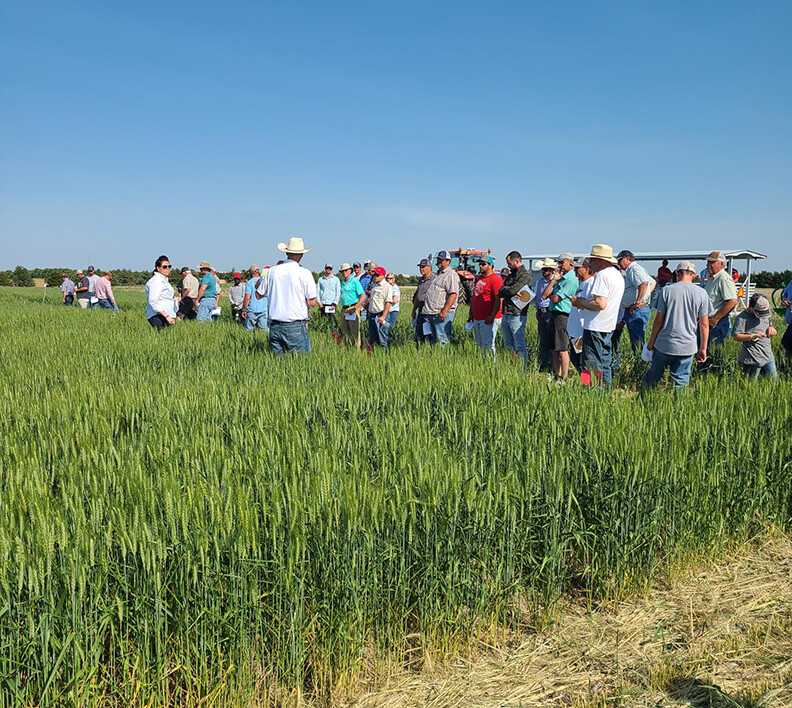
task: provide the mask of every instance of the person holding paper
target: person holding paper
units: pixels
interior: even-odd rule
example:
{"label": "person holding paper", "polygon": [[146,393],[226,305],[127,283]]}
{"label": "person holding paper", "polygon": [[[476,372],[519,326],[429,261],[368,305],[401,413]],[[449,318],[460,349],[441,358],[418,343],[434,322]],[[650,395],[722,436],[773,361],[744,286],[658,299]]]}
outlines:
{"label": "person holding paper", "polygon": [[369,295],[367,312],[369,339],[372,346],[381,346],[388,350],[389,344],[389,324],[387,319],[392,303],[392,286],[385,280],[387,272],[385,268],[378,266],[374,270]]}
{"label": "person holding paper", "polygon": [[432,328],[431,323],[428,318],[423,313],[423,308],[425,303],[427,291],[431,286],[435,276],[432,270],[432,265],[430,259],[424,258],[417,264],[421,277],[418,282],[416,290],[413,295],[412,303],[413,303],[411,318],[415,332],[417,346],[427,341],[431,342]]}
{"label": "person holding paper", "polygon": [[256,290],[262,277],[266,277],[266,269],[263,273],[257,264],[253,264],[248,270],[249,274],[249,278],[246,283],[243,304],[241,315],[244,321],[244,330],[251,331],[258,329],[269,332],[268,317],[268,302],[267,298],[256,298]]}
{"label": "person holding paper", "polygon": [[360,349],[360,311],[366,298],[364,290],[358,277],[353,274],[353,267],[344,262],[340,267],[339,272],[341,277],[340,286],[340,302],[343,313],[340,323],[341,334],[344,342],[348,345]]}
{"label": "person holding paper", "polygon": [[652,353],[651,364],[641,383],[641,394],[659,383],[668,368],[675,390],[688,386],[693,360],[704,363],[707,358],[707,348],[710,331],[709,321],[714,309],[706,292],[692,283],[697,273],[691,261],[681,261],[676,268],[676,282],[665,286],[660,292],[657,303],[657,312],[646,349]]}
{"label": "person holding paper", "polygon": [[499,293],[504,281],[494,269],[494,258],[483,255],[478,261],[480,269],[480,273],[475,280],[468,322],[472,323],[476,344],[483,352],[485,360],[491,356],[495,360],[495,341],[502,322],[501,300]]}
{"label": "person holding paper", "polygon": [[549,310],[551,315],[550,338],[550,346],[554,373],[557,381],[563,381],[568,377],[569,363],[569,338],[567,327],[571,306],[571,299],[575,296],[578,286],[578,280],[574,272],[573,265],[574,256],[569,252],[563,252],[557,257],[558,267],[551,277],[551,281],[545,288],[542,297],[550,300]]}
{"label": "person holding paper", "polygon": [[521,254],[515,250],[506,255],[506,262],[509,269],[509,274],[503,281],[498,294],[502,301],[502,330],[504,347],[512,350],[516,356],[520,356],[523,360],[524,367],[527,367],[528,359],[526,340],[526,327],[528,304],[518,297],[518,293],[531,285],[531,273],[523,266]]}
{"label": "person holding paper", "polygon": [[329,320],[335,330],[336,318],[336,309],[340,300],[341,290],[341,284],[339,278],[333,274],[333,265],[329,263],[325,265],[323,276],[319,278],[317,283],[318,293],[318,301],[322,315]]}

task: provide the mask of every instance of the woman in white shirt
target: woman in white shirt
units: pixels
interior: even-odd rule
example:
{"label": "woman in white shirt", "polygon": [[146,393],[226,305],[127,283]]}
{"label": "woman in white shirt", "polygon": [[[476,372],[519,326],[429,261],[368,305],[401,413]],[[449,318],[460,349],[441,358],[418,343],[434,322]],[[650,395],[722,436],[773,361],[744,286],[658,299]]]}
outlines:
{"label": "woman in white shirt", "polygon": [[176,316],[175,308],[174,291],[168,279],[172,267],[167,256],[161,255],[156,261],[152,277],[147,282],[145,288],[147,304],[146,315],[151,326],[158,330],[173,324]]}
{"label": "woman in white shirt", "polygon": [[386,281],[391,285],[392,290],[391,307],[385,319],[390,329],[393,327],[400,311],[400,289],[395,280],[395,273],[389,273],[386,277]]}

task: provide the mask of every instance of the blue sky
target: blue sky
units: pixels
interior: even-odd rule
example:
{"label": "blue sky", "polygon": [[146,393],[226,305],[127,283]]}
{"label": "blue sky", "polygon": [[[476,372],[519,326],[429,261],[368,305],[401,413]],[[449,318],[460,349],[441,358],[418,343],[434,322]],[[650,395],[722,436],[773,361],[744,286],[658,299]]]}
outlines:
{"label": "blue sky", "polygon": [[790,88],[792,2],[757,2],[342,2],[31,2],[6,3],[0,17],[0,177],[0,268],[53,265],[148,268],[162,251],[178,265],[208,260],[222,269],[275,261],[277,243],[297,234],[314,247],[304,263],[310,267],[370,257],[393,270],[413,273],[418,257],[456,245],[492,249],[500,265],[506,252],[583,251],[596,241],[634,250],[753,248],[771,256],[761,268],[792,268],[792,95]]}

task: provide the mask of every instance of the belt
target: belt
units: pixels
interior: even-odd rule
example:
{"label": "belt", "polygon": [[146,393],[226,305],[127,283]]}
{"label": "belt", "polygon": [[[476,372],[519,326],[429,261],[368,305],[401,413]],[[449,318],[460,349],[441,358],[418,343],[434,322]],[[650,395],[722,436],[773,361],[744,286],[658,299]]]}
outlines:
{"label": "belt", "polygon": [[549,308],[547,307],[537,307],[537,310],[542,313],[547,313],[549,310]]}
{"label": "belt", "polygon": [[286,321],[272,320],[269,321],[273,324],[289,324],[302,323],[306,323],[309,321],[306,319],[302,320]]}

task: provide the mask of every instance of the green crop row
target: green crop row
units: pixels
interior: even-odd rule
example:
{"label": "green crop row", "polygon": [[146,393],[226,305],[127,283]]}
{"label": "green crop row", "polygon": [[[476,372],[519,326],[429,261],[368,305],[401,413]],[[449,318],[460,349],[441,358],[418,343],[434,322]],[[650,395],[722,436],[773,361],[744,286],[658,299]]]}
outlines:
{"label": "green crop row", "polygon": [[752,383],[735,374],[731,344],[714,373],[696,377],[692,388],[676,398],[662,388],[639,401],[631,390],[645,366],[626,353],[620,381],[626,388],[605,394],[573,385],[557,387],[506,357],[485,365],[459,323],[459,346],[446,350],[409,346],[406,312],[395,330],[405,345],[369,355],[341,347],[317,326],[310,357],[273,358],[264,337],[223,321],[210,325],[184,323],[158,335],[145,321],[140,293],[120,293],[121,314],[62,307],[7,289],[0,293],[0,499],[0,705],[230,705],[329,696],[386,661],[406,662],[422,652],[449,652],[490,633],[545,621],[565,593],[582,593],[595,603],[645,589],[661,568],[713,552],[770,524],[787,528],[792,516],[792,389],[787,368],[778,382]]}

